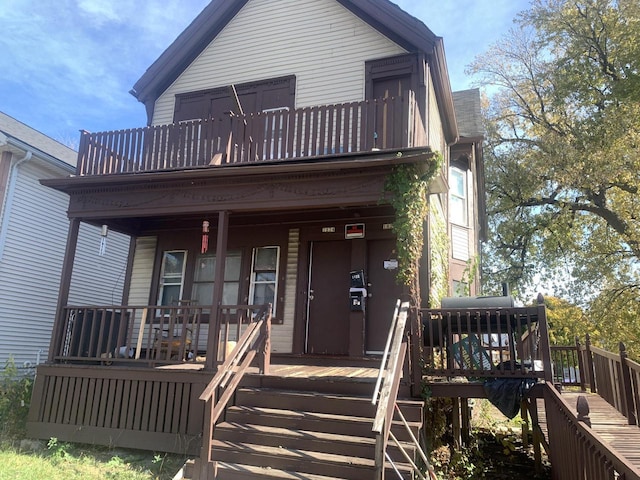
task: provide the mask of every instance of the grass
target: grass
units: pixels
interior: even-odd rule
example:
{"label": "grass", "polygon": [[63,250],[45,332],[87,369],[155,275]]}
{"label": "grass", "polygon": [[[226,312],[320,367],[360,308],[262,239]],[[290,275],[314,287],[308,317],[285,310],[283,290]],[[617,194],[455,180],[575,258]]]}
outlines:
{"label": "grass", "polygon": [[54,438],[44,441],[25,440],[26,434],[26,423],[33,380],[31,376],[19,375],[13,361],[9,360],[4,369],[0,371],[0,480],[39,480],[43,479],[56,480],[102,480],[107,479],[130,480],[171,480],[186,461],[185,456],[138,450],[114,449],[104,447],[60,442]]}
{"label": "grass", "polygon": [[40,480],[45,478],[52,480],[79,480],[108,479],[129,480],[172,479],[183,463],[184,459],[177,456],[159,455],[147,452],[118,450],[114,451],[89,446],[69,444],[59,444],[55,441],[55,445],[41,452],[24,452],[6,445],[0,450],[0,480],[18,479],[25,480]]}

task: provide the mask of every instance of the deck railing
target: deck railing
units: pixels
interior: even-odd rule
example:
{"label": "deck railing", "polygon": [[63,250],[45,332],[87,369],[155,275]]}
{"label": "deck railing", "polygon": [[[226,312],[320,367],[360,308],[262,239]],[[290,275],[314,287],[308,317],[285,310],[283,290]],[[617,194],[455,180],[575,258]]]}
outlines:
{"label": "deck railing", "polygon": [[640,364],[628,358],[625,345],[620,343],[618,353],[609,352],[603,349],[591,345],[590,339],[587,334],[585,343],[581,344],[577,338],[575,346],[555,346],[551,347],[553,361],[555,368],[554,382],[559,385],[568,386],[580,386],[585,392],[588,386],[591,392],[599,395],[626,417],[630,425],[637,425],[640,418]]}
{"label": "deck railing", "polygon": [[[636,480],[640,478],[640,472],[627,460],[574,414],[575,410],[549,382],[544,390],[546,417],[549,428],[549,442],[553,447],[549,452],[551,462],[553,466],[553,478],[560,480],[604,480],[615,479]],[[579,403],[578,408],[579,414],[581,409]]]}
{"label": "deck railing", "polygon": [[425,362],[424,373],[429,377],[464,377],[471,378],[508,377],[529,378],[551,380],[553,373],[550,356],[546,319],[543,306],[530,307],[496,308],[428,309],[422,310],[423,336],[424,347],[423,352]]}
{"label": "deck railing", "polygon": [[640,414],[640,394],[638,390],[640,383],[640,365],[628,358],[624,344],[620,342],[618,354],[614,353],[592,346],[590,350],[593,357],[594,381],[596,392],[610,404],[626,417],[630,425],[637,425]]}
{"label": "deck railing", "polygon": [[373,149],[403,148],[426,145],[426,127],[417,107],[414,94],[410,92],[406,96],[356,102],[263,112],[246,115],[228,115],[223,118],[212,118],[141,128],[93,133],[82,131],[76,172],[79,176],[162,171],[256,162],[288,160],[369,151]]}
{"label": "deck railing", "polygon": [[215,364],[221,364],[263,307],[251,305],[224,305],[219,308],[218,316],[220,325],[215,344],[217,348],[215,352],[207,352],[213,307],[196,305],[185,301],[182,305],[162,306],[66,306],[61,311],[61,336],[55,343],[52,359],[58,362],[117,364],[145,364],[153,366],[159,364],[205,363],[208,353],[216,356]]}

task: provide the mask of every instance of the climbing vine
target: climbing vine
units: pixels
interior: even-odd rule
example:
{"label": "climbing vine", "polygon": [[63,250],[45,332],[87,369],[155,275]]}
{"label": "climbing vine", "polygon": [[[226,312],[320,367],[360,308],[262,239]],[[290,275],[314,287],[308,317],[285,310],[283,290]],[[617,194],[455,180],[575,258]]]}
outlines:
{"label": "climbing vine", "polygon": [[391,194],[389,200],[395,211],[396,219],[392,226],[397,238],[398,271],[397,276],[398,283],[409,286],[413,288],[418,271],[418,262],[421,256],[424,242],[424,223],[428,214],[428,203],[427,196],[429,183],[442,164],[442,155],[435,152],[425,172],[424,165],[410,164],[397,165],[388,176],[385,183],[385,191]]}
{"label": "climbing vine", "polygon": [[448,283],[449,273],[448,269],[449,263],[449,238],[447,232],[447,224],[442,214],[432,212],[431,219],[430,244],[431,267],[430,272],[430,281],[431,287],[430,296],[430,308],[437,308],[440,304],[440,300],[448,294]]}

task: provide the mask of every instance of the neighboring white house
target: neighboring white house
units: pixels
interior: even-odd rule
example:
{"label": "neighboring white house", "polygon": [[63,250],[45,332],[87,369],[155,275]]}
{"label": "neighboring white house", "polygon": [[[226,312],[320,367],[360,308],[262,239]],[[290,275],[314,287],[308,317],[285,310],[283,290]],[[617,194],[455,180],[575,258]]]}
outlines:
{"label": "neighboring white house", "polygon": [[[29,367],[46,360],[58,297],[61,271],[69,226],[67,215],[68,195],[40,185],[39,180],[63,177],[75,173],[76,152],[0,111],[0,369],[12,356],[18,368]],[[121,299],[130,239],[124,235],[108,232],[105,253],[100,256],[101,228],[83,224],[79,237],[78,252],[70,293],[70,304],[104,303],[119,305]]]}

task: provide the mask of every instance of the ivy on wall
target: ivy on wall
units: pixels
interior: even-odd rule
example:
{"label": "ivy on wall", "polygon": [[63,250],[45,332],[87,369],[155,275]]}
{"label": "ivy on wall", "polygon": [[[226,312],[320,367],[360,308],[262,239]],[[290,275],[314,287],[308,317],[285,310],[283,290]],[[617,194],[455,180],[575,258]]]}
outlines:
{"label": "ivy on wall", "polygon": [[431,219],[430,246],[431,265],[430,278],[431,289],[430,294],[430,307],[433,308],[440,306],[440,300],[448,295],[449,263],[449,239],[447,229],[447,223],[442,215],[432,214]]}
{"label": "ivy on wall", "polygon": [[385,183],[385,191],[391,194],[389,200],[395,211],[395,219],[393,227],[397,240],[398,269],[397,280],[399,284],[409,286],[412,294],[416,294],[415,285],[418,274],[418,262],[422,254],[424,239],[424,223],[428,214],[428,185],[442,165],[443,158],[441,154],[437,152],[433,155],[425,170],[424,165],[412,164],[397,165],[388,176]]}

